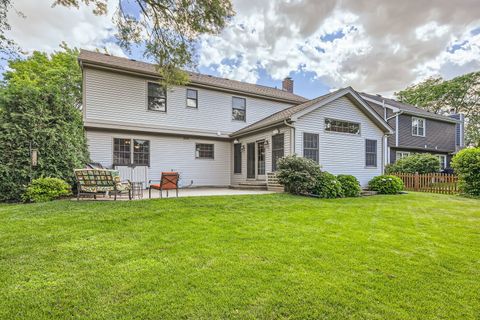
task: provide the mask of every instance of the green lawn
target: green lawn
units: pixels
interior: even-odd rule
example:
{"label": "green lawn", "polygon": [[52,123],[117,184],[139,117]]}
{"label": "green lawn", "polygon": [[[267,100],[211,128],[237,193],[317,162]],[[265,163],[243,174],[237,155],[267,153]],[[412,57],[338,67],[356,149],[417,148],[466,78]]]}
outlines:
{"label": "green lawn", "polygon": [[288,318],[369,319],[480,319],[480,200],[441,195],[412,193],[407,195],[325,200],[282,195],[188,198],[124,202],[85,202],[65,201],[28,205],[0,205],[0,319],[82,318],[101,319],[129,318],[142,319]]}

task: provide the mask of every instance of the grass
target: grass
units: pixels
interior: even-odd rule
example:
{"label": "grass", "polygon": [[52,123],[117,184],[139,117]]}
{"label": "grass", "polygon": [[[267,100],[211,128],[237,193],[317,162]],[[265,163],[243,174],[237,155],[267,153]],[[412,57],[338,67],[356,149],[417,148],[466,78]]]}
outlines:
{"label": "grass", "polygon": [[351,199],[323,200],[282,195],[188,198],[124,202],[85,202],[65,201],[28,205],[0,205],[0,319],[80,318],[99,319],[177,319],[181,318],[212,319],[218,318],[379,319],[478,319],[480,314],[480,200],[442,195],[412,193],[399,196],[380,196]]}

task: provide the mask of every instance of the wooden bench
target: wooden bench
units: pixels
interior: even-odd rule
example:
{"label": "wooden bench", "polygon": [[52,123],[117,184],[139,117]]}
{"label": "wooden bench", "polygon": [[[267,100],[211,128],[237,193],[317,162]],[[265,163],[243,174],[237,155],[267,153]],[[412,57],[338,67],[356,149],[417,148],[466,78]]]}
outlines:
{"label": "wooden bench", "polygon": [[114,200],[116,200],[118,194],[128,193],[130,201],[132,197],[131,192],[131,182],[121,182],[118,171],[105,169],[76,169],[74,171],[77,183],[77,200],[79,200],[81,195],[93,195],[95,200],[97,194],[114,194]]}

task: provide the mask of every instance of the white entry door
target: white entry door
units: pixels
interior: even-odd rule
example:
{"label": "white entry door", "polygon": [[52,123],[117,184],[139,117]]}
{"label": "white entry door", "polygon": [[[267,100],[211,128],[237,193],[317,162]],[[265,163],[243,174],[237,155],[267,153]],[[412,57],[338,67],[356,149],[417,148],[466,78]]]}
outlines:
{"label": "white entry door", "polygon": [[257,180],[265,180],[266,178],[266,173],[265,148],[265,141],[263,140],[261,141],[257,141],[257,177],[256,175]]}

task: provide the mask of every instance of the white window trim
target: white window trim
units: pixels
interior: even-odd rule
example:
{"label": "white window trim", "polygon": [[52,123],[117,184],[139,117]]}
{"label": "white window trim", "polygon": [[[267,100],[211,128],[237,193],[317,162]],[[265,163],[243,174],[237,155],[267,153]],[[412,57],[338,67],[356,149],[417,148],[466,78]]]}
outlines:
{"label": "white window trim", "polygon": [[411,152],[403,151],[396,151],[395,161],[396,159],[396,161],[400,159],[402,159],[411,155]]}
{"label": "white window trim", "polygon": [[244,111],[243,109],[245,115],[243,120],[235,119],[232,118],[231,121],[240,122],[247,122],[247,99],[244,97],[236,96],[232,96],[231,103],[232,101],[231,109],[232,115],[234,109],[240,110],[242,110],[238,108],[234,108],[233,103],[233,101],[235,98],[242,99],[245,101],[245,106]]}
{"label": "white window trim", "polygon": [[[140,167],[141,166],[145,166],[149,168],[151,167],[151,140],[149,139],[137,138],[127,138],[124,136],[120,136],[114,135],[111,140],[111,153],[112,157],[111,164],[114,166],[125,166],[129,167],[136,166]],[[131,140],[130,141],[130,146],[131,144],[130,153],[130,163],[128,164],[114,164],[114,157],[115,139]],[[149,142],[149,156],[148,165],[142,164],[134,164],[134,141],[136,140],[145,140]]]}
{"label": "white window trim", "polygon": [[[412,136],[423,137],[427,136],[426,135],[426,119],[424,118],[416,117],[412,117],[411,122],[411,130]],[[415,134],[414,133],[414,128],[413,124],[414,120],[421,121],[423,122],[423,135]],[[417,131],[418,133],[418,129],[417,127]]]}
{"label": "white window trim", "polygon": [[159,85],[159,83],[155,81],[148,81],[147,79],[146,83],[146,87],[145,102],[147,112],[152,112],[160,114],[167,114],[168,106],[168,96],[166,88],[165,91],[165,111],[155,110],[150,109],[149,106],[149,96],[148,87],[149,83],[151,83]]}
{"label": "white window trim", "polygon": [[[202,142],[195,142],[194,147],[194,154],[195,160],[202,160],[211,161],[215,160],[215,145],[214,143]],[[213,153],[213,157],[198,157],[197,154],[197,145],[199,144],[203,144],[212,145],[213,149],[212,148]]]}
{"label": "white window trim", "polygon": [[[336,118],[325,117],[323,121],[324,132],[328,134],[338,134],[342,135],[355,136],[362,137],[362,127],[361,123],[352,121],[338,119]],[[358,124],[359,128],[359,132],[357,133],[353,133],[343,132],[333,131],[327,130],[326,125],[326,119],[331,120],[345,122],[354,124]]]}
{"label": "white window trim", "polygon": [[303,132],[302,139],[302,145],[303,157],[306,158],[305,155],[305,135],[308,134],[315,135],[317,139],[317,142],[318,144],[316,149],[311,148],[307,148],[307,149],[312,150],[316,150],[317,152],[317,161],[314,162],[319,163],[320,161],[320,153],[319,155],[320,147],[320,136],[318,133],[312,132]]}
{"label": "white window trim", "polygon": [[[364,163],[364,167],[367,169],[378,168],[378,140],[365,138],[364,141],[364,148],[365,146],[364,155],[365,158]],[[368,165],[366,164],[367,156],[367,152],[366,148],[367,140],[370,141],[374,141],[376,142],[375,159],[375,165]],[[371,153],[373,152],[368,152]]]}
{"label": "white window trim", "polygon": [[[190,88],[187,87],[185,91],[186,98],[185,102],[186,104],[186,108],[189,109],[198,110],[199,106],[199,93],[198,89]],[[196,91],[196,107],[194,107],[188,106],[188,102],[189,98],[188,95],[188,90],[195,91]]]}
{"label": "white window trim", "polygon": [[[439,157],[440,166],[440,170],[443,170],[447,168],[447,156],[445,155],[437,155],[438,159]],[[442,167],[443,164],[443,169]]]}

